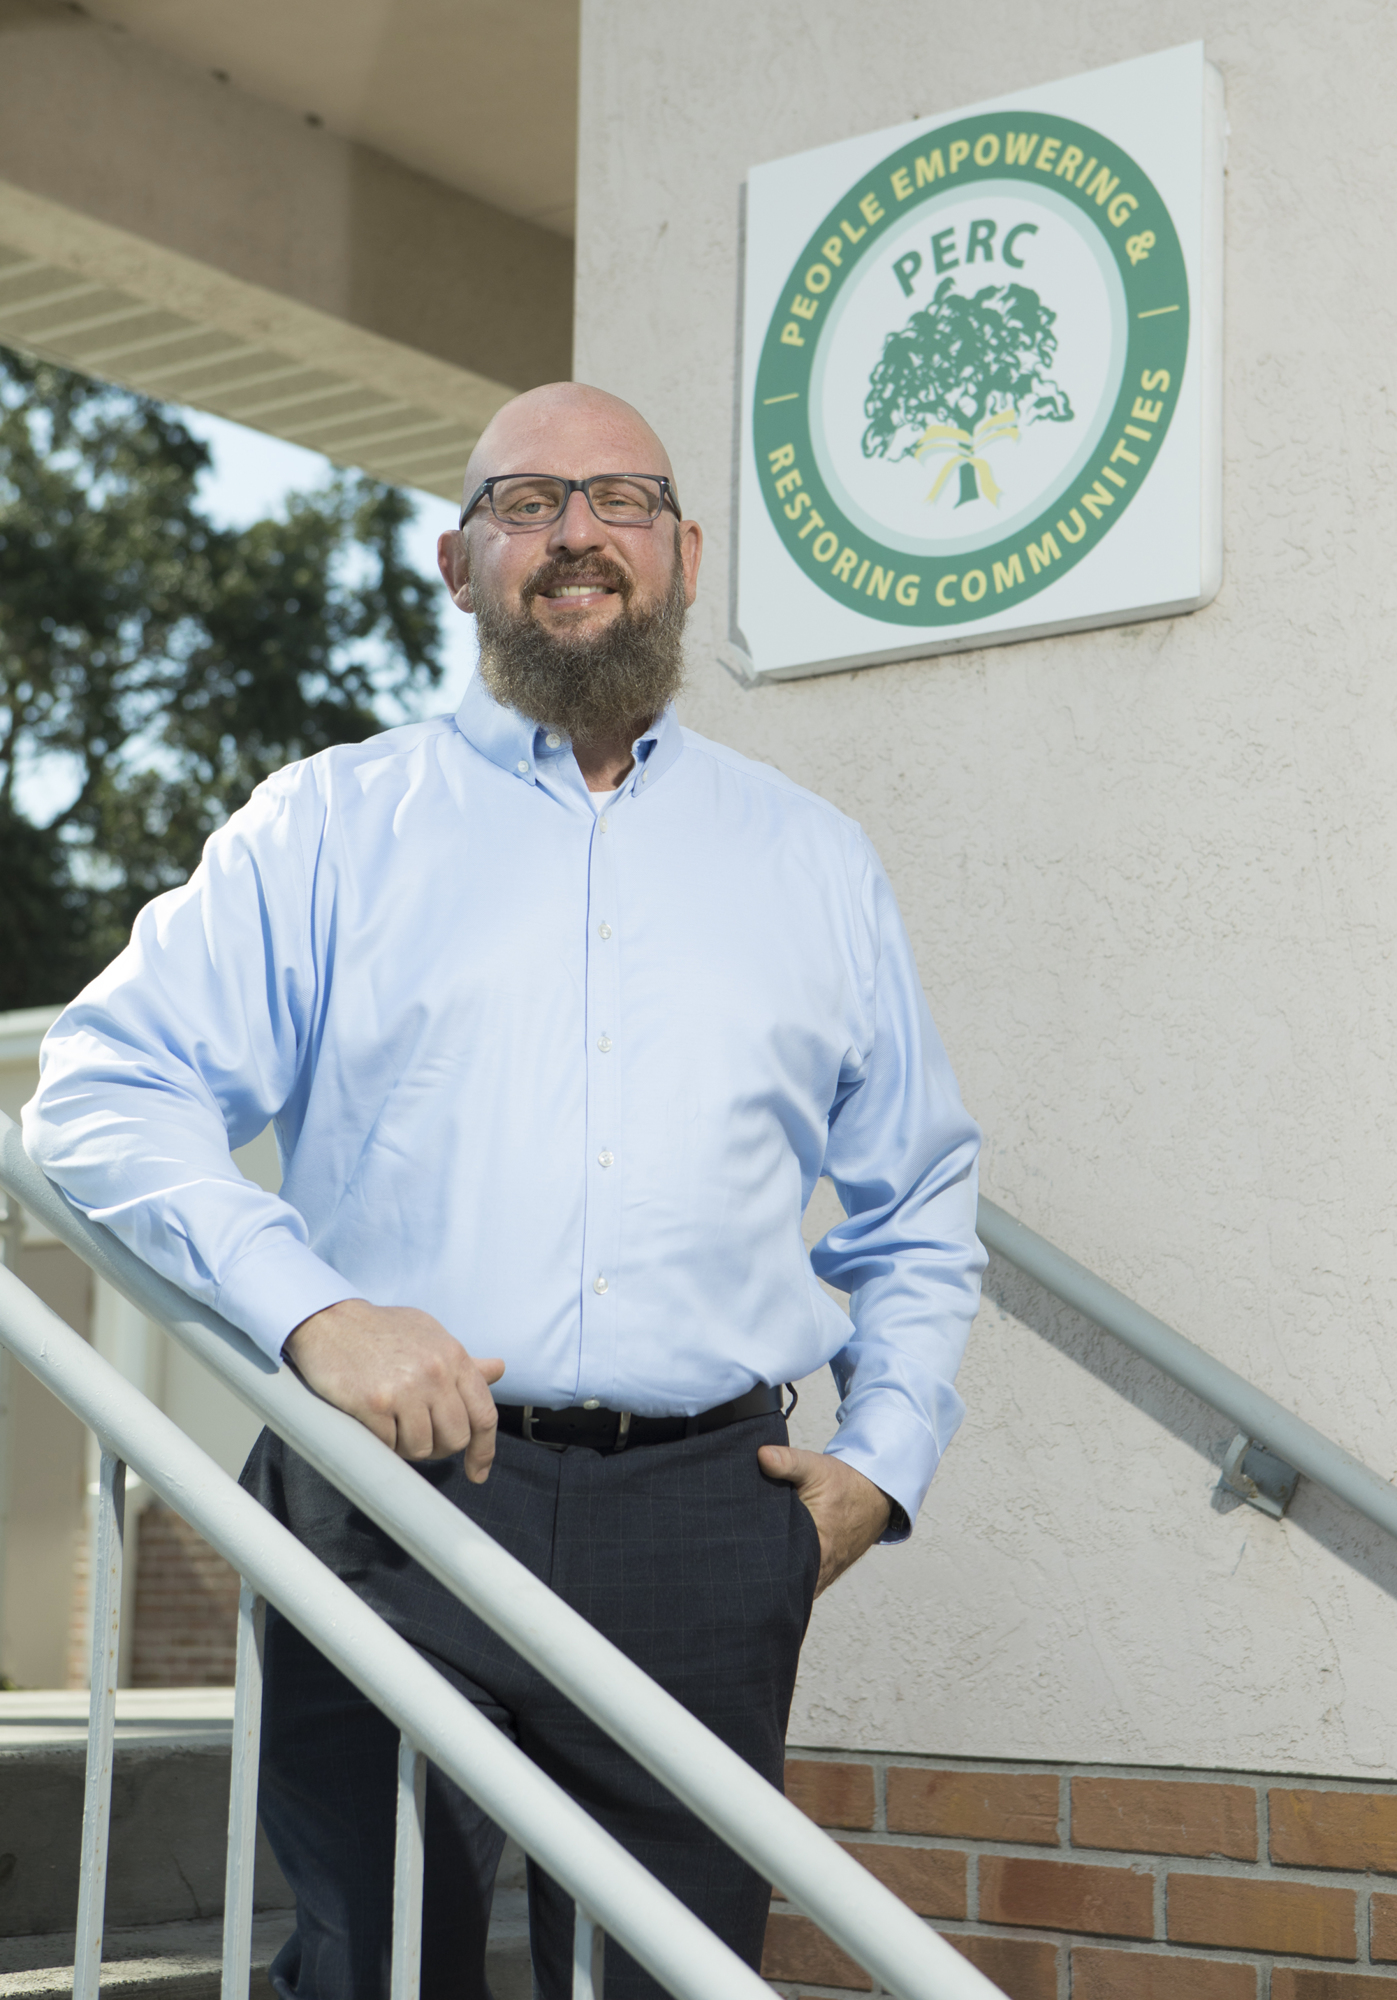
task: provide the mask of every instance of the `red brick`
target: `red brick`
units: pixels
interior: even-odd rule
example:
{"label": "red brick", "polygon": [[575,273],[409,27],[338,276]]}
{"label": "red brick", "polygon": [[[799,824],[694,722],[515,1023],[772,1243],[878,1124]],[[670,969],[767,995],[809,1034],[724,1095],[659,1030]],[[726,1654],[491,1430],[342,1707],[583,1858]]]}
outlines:
{"label": "red brick", "polygon": [[1271,1860],[1284,1865],[1397,1874],[1397,1793],[1331,1792],[1274,1788],[1269,1794]]}
{"label": "red brick", "polygon": [[918,1914],[943,1918],[964,1918],[967,1913],[967,1856],[956,1851],[863,1842],[842,1844],[843,1849]]}
{"label": "red brick", "polygon": [[850,1988],[863,1992],[871,1991],[872,1981],[866,1972],[811,1921],[797,1914],[772,1914],[768,1920],[761,1972],[767,1980],[806,1981],[822,1985]]}
{"label": "red brick", "polygon": [[1253,1965],[1234,1962],[1207,1961],[1179,1955],[1076,1947],[1072,1953],[1072,2000],[1257,2000],[1257,1968]]}
{"label": "red brick", "polygon": [[1277,1969],[1272,1973],[1271,1992],[1272,2000],[1390,2000],[1397,1992],[1397,1978],[1306,1969]]}
{"label": "red brick", "polygon": [[1059,1779],[1046,1774],[927,1770],[911,1767],[891,1767],[887,1774],[888,1827],[891,1831],[1058,1846]]}
{"label": "red brick", "polygon": [[867,1764],[788,1759],[785,1766],[785,1795],[821,1827],[871,1831],[874,1819],[874,1783],[872,1767]]}
{"label": "red brick", "polygon": [[1186,1943],[1352,1961],[1357,1957],[1355,1896],[1350,1890],[1293,1883],[1171,1873],[1168,1884],[1168,1938]]}
{"label": "red brick", "polygon": [[1153,1937],[1153,1880],[1136,1869],[985,1855],[979,1863],[979,1914],[982,1921],[1144,1939]]}
{"label": "red brick", "polygon": [[132,1676],[134,1686],[231,1685],[235,1675],[236,1624],[240,1583],[237,1571],[220,1556],[179,1515],[161,1503],[151,1503],[139,1517]]}
{"label": "red brick", "polygon": [[1249,1786],[1126,1779],[1076,1778],[1071,1783],[1071,1838],[1073,1846],[1127,1852],[1256,1861],[1258,1850],[1256,1793]]}
{"label": "red brick", "polygon": [[1371,1899],[1370,1957],[1377,1962],[1397,1962],[1397,1896],[1377,1893]]}
{"label": "red brick", "polygon": [[1057,2000],[1059,1947],[1046,1942],[963,1934],[943,1934],[949,1942],[1011,2000]]}

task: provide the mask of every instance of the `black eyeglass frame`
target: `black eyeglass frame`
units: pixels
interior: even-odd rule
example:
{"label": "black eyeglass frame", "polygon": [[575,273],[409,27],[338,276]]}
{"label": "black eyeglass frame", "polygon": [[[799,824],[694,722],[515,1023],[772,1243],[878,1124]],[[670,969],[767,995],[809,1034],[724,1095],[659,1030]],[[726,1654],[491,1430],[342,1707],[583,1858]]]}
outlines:
{"label": "black eyeglass frame", "polygon": [[[565,514],[573,493],[582,492],[593,515],[605,526],[653,527],[664,507],[669,506],[678,521],[683,518],[672,480],[663,475],[609,472],[579,480],[535,472],[487,476],[461,510],[458,528],[463,528],[482,499],[490,496],[492,517],[506,532],[531,532],[554,525]],[[558,512],[547,519],[524,524],[505,522],[493,509],[493,490],[498,484],[519,478],[556,479],[566,489]],[[595,483],[617,479],[635,479],[657,484],[661,490],[660,506],[652,517],[644,522],[622,523],[607,520],[596,512],[590,490]]]}

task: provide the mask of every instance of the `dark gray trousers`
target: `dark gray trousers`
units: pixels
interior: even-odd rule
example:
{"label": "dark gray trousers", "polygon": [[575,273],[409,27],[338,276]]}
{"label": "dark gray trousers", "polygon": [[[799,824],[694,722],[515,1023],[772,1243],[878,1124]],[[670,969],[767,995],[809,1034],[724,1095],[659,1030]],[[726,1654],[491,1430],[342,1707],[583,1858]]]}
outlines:
{"label": "dark gray trousers", "polygon": [[[486,1485],[466,1482],[459,1457],[420,1468],[429,1480],[774,1784],[781,1785],[786,1722],[820,1559],[814,1522],[791,1488],[761,1475],[757,1447],[787,1441],[783,1418],[759,1416],[702,1437],[605,1456],[582,1446],[559,1451],[503,1435]],[[760,1960],[770,1888],[648,1774],[280,1440],[264,1431],[243,1471],[243,1485],[752,1966]],[[273,1966],[273,1985],[286,2000],[377,2000],[388,1993],[397,1741],[393,1726],[283,1618],[268,1612],[260,1803],[263,1823],[297,1900],[297,1929]],[[428,1767],[422,1987],[423,2000],[488,2000],[483,1957],[502,1832],[455,1784]],[[567,2000],[571,1978],[572,1904],[555,1882],[529,1863],[530,1917],[535,1978],[544,2000]],[[663,1991],[613,1940],[607,1940],[605,2000],[651,2000]]]}

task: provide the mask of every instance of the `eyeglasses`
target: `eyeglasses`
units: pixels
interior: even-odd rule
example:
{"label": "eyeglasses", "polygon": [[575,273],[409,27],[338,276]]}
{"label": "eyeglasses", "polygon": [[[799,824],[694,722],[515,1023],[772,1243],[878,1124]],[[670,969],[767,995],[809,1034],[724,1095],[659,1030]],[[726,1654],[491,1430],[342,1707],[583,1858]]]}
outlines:
{"label": "eyeglasses", "polygon": [[606,526],[650,527],[667,505],[678,519],[683,519],[671,480],[661,475],[599,474],[579,481],[558,476],[528,473],[492,476],[483,481],[462,510],[459,525],[462,529],[482,500],[487,500],[495,520],[508,530],[534,530],[552,525],[563,516],[574,491],[583,493],[593,514]]}

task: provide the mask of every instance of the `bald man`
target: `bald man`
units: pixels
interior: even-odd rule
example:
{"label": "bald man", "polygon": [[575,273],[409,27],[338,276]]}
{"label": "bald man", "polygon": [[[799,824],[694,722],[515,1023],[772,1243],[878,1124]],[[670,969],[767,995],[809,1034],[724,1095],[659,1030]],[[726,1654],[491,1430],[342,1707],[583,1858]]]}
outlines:
{"label": "bald man", "polygon": [[[673,711],[703,547],[659,438],[633,408],[599,391],[565,383],[517,397],[493,419],[470,458],[459,531],[441,537],[439,565],[455,606],[478,620],[480,667],[458,712],[289,766],[213,837],[193,880],[144,911],[127,950],[55,1025],[24,1126],[29,1149],[79,1204],[383,1439],[777,1785],[789,1705],[812,1598],[877,1541],[904,1539],[962,1410],[953,1385],[984,1262],[974,1235],[976,1130],[960,1103],[885,875],[857,825],[773,771],[681,729]],[[277,1438],[264,1432],[243,1475],[250,1489],[743,1956],[760,1962],[768,1887]],[[272,1983],[289,2000],[387,1994],[396,1742],[392,1727],[281,1618],[268,1614],[261,1809],[298,1909]],[[484,1940],[502,1834],[435,1770],[428,1779],[422,1994],[485,2000]],[[570,1992],[571,1905],[530,1865],[534,1977],[545,2000]],[[789,1447],[781,1388],[828,1364],[841,1391],[838,1429],[823,1453]],[[277,1197],[243,1182],[228,1155],[273,1121],[285,1170]],[[833,1178],[847,1217],[806,1257],[800,1218],[819,1175]],[[660,1989],[614,1944],[606,1960],[607,2000],[638,2000]],[[817,1279],[853,1298],[847,1319]]]}

